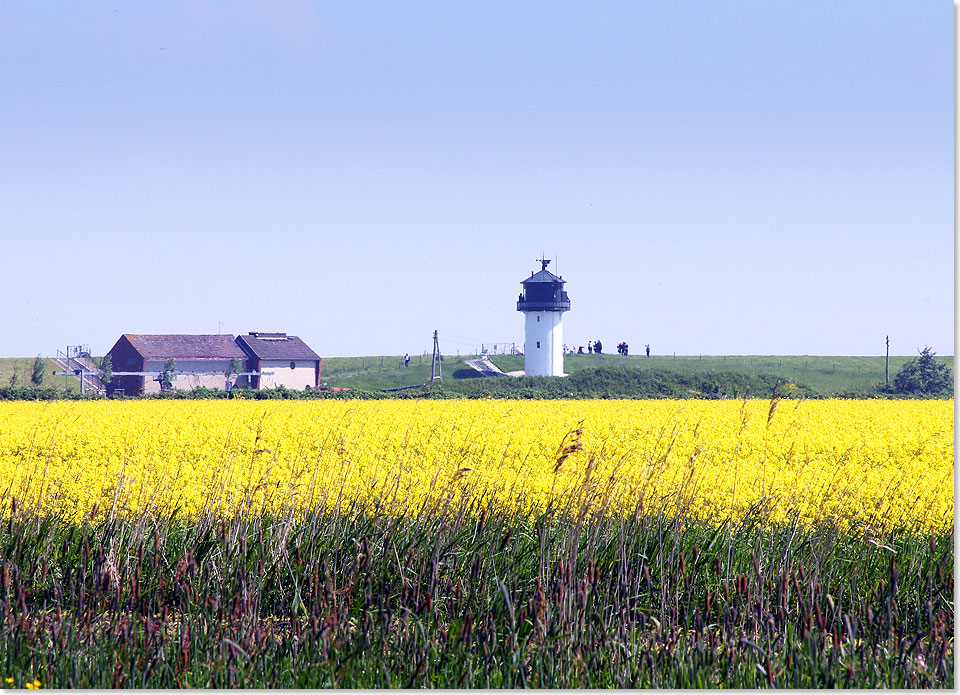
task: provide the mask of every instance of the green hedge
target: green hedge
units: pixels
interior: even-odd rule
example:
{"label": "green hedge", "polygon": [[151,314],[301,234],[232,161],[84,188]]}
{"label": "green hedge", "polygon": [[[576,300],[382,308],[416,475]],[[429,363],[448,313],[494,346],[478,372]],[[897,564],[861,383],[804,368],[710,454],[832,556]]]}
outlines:
{"label": "green hedge", "polygon": [[[733,371],[683,373],[659,369],[640,370],[622,366],[604,366],[578,371],[565,378],[547,377],[451,378],[402,390],[378,391],[354,389],[336,390],[330,389],[302,391],[280,387],[273,389],[234,389],[231,394],[219,389],[200,388],[190,391],[176,391],[139,396],[115,396],[111,398],[190,399],[219,399],[236,398],[257,400],[347,399],[447,399],[470,398],[523,399],[615,399],[687,398],[712,399],[755,397],[770,398],[776,388],[779,395],[785,397],[823,398],[828,397],[803,384],[784,383],[781,377],[769,374],[751,374]],[[94,394],[81,395],[52,388],[26,387],[0,387],[0,400],[79,400],[104,398]],[[902,397],[875,389],[840,393],[839,397],[851,398]]]}

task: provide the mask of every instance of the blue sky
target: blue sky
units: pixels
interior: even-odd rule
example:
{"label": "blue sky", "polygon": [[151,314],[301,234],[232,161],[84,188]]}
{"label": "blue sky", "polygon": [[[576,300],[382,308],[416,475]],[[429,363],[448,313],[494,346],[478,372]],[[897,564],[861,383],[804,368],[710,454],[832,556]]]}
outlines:
{"label": "blue sky", "polygon": [[5,262],[0,287],[8,330],[0,338],[0,356],[33,356],[84,342],[102,355],[122,333],[194,333],[284,331],[299,335],[324,357],[429,351],[437,328],[444,352],[471,351],[480,343],[523,341],[523,318],[514,308],[520,285],[544,252],[567,282],[573,310],[564,316],[565,343],[650,344],[656,354],[882,354],[887,333],[893,354],[912,354],[925,345],[952,355],[954,334],[953,5],[941,2],[484,2],[274,2],[192,0],[166,3],[24,2],[0,4],[0,77],[6,104],[0,111],[0,204]]}

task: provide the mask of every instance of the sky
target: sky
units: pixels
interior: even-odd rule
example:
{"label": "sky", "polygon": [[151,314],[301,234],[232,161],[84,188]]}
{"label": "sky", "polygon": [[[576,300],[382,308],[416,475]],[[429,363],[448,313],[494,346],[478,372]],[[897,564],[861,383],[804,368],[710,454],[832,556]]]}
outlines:
{"label": "sky", "polygon": [[474,352],[483,344],[523,343],[523,316],[515,309],[521,283],[545,256],[565,281],[573,309],[563,316],[564,343],[575,346],[599,339],[610,349],[624,339],[636,353],[648,342],[654,354],[881,355],[889,334],[891,354],[913,355],[926,345],[943,355],[954,354],[954,7],[949,2],[818,1],[541,1],[513,2],[172,0],[164,2],[0,2],[0,221],[0,303],[7,328],[0,336],[0,356],[28,357],[82,344],[103,355],[123,333],[234,333],[281,331],[300,336],[323,357],[430,352],[435,329],[445,354]]}

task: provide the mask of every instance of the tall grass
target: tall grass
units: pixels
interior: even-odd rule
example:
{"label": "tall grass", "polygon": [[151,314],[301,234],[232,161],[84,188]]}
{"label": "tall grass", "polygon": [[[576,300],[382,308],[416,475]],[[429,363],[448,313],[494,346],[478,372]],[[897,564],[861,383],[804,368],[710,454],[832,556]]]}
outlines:
{"label": "tall grass", "polygon": [[0,532],[0,674],[22,685],[37,678],[47,687],[641,687],[953,687],[953,527],[932,533],[902,528],[840,528],[829,525],[771,524],[761,504],[740,518],[705,523],[681,513],[638,508],[627,516],[608,514],[587,491],[533,517],[499,505],[497,495],[474,494],[406,507],[375,499],[342,500],[327,511],[276,515],[255,512],[186,520],[172,515],[76,522],[19,508],[14,500]]}

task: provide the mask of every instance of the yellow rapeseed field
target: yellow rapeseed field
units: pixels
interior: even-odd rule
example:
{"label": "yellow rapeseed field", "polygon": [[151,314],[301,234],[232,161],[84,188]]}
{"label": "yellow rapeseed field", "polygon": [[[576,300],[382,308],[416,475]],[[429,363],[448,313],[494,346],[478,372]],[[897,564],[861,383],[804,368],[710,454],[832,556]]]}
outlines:
{"label": "yellow rapeseed field", "polygon": [[768,401],[551,401],[431,400],[333,401],[153,400],[149,401],[17,402],[0,404],[0,499],[9,511],[11,497],[22,508],[59,512],[77,519],[153,512],[191,517],[210,512],[296,511],[366,499],[394,512],[465,495],[492,494],[503,504],[537,512],[551,502],[619,513],[681,513],[718,521],[761,507],[775,521],[792,518],[875,524],[919,524],[930,529],[953,523],[954,403],[950,401],[779,401],[772,412]]}

